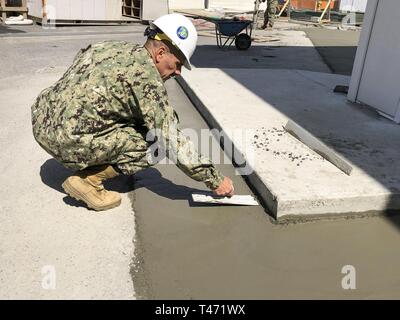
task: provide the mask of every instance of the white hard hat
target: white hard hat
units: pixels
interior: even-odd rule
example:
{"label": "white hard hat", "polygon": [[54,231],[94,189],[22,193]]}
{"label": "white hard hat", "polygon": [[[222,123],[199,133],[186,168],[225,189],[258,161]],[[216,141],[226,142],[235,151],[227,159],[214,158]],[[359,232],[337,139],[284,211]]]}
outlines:
{"label": "white hard hat", "polygon": [[186,59],[184,64],[186,68],[190,70],[191,66],[190,59],[195,50],[197,42],[198,35],[196,30],[192,22],[186,17],[180,14],[173,13],[162,16],[154,21],[155,22],[150,22],[150,26],[154,29],[157,28],[162,31],[177,48],[182,52]]}

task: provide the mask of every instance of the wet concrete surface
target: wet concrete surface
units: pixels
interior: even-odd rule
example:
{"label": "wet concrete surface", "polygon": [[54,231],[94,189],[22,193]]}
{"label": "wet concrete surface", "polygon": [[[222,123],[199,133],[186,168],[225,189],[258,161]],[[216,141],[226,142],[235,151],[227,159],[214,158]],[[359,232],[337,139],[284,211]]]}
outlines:
{"label": "wet concrete surface", "polygon": [[[277,298],[400,298],[400,260],[398,252],[400,217],[381,217],[280,225],[275,224],[262,207],[196,206],[187,200],[193,189],[207,190],[202,184],[192,181],[172,165],[160,165],[136,175],[135,191],[128,193],[135,213],[136,228],[135,249],[136,257],[131,266],[136,297],[161,299],[192,298],[218,299],[223,298],[258,299]],[[10,264],[2,263],[2,296],[44,298],[65,297],[69,298],[122,297],[119,291],[124,291],[124,296],[132,296],[130,282],[124,285],[127,254],[117,259],[120,247],[131,244],[132,212],[101,216],[92,216],[83,208],[73,208],[73,212],[61,202],[65,196],[40,183],[39,168],[48,159],[28,137],[30,133],[24,130],[12,140],[28,141],[27,157],[21,157],[21,147],[3,155],[11,160],[2,162],[10,167],[4,173],[9,182],[4,190],[22,190],[23,198],[13,191],[2,198],[2,217],[12,216],[8,224],[2,222],[1,226],[12,231],[2,233],[5,238],[2,255]],[[27,39],[2,39],[2,72],[0,76],[6,84],[8,76],[35,74],[35,81],[25,78],[15,88],[18,99],[31,96],[24,89],[27,83],[36,83],[30,90],[34,90],[47,76],[57,77],[69,65],[77,51],[89,43],[111,38],[142,42],[141,27],[133,29],[133,35],[86,35],[84,27],[76,36],[64,35]],[[207,127],[172,79],[168,85],[172,104],[178,111],[183,127]],[[59,285],[57,291],[44,293],[37,284],[41,279],[40,266],[57,261]],[[342,266],[349,264],[356,268],[356,290],[342,290]],[[242,177],[233,176],[234,169],[229,165],[222,165],[222,172],[234,178],[237,194],[251,194]],[[16,107],[11,125],[22,115],[26,116],[28,102],[23,102],[20,108]],[[18,209],[7,210],[8,203],[12,201],[17,196]],[[70,261],[58,260],[60,255],[72,257]],[[10,134],[17,129],[10,130],[5,124],[4,132]],[[85,258],[79,261],[73,257],[78,254]],[[46,232],[49,228],[58,234],[51,238],[52,232]]]}
{"label": "wet concrete surface", "polygon": [[[135,190],[130,194],[136,221],[136,258],[132,265],[132,274],[137,298],[164,299],[344,299],[400,298],[400,259],[397,245],[400,239],[400,217],[372,217],[329,220],[304,223],[276,224],[262,207],[208,206],[195,205],[189,200],[192,192],[206,189],[203,185],[188,178],[173,165],[160,165],[141,172],[135,176]],[[179,114],[182,128],[207,128],[206,124],[174,81],[167,83],[172,104]],[[234,175],[234,168],[230,165],[220,165],[221,172],[233,178],[237,194],[253,194],[242,178]],[[346,290],[342,288],[342,281],[346,274],[341,271],[347,264],[355,267],[356,290]]]}

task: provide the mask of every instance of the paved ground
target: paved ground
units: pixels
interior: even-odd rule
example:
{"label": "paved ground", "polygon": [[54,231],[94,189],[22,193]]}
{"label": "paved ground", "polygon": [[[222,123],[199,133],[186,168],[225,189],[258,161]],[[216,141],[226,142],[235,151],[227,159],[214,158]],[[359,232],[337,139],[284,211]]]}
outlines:
{"label": "paved ground", "polygon": [[[400,217],[380,217],[360,219],[346,219],[299,224],[276,225],[260,207],[233,207],[197,206],[189,200],[191,193],[204,189],[202,184],[192,181],[172,165],[159,165],[154,168],[138,174],[135,179],[135,191],[130,194],[137,223],[136,261],[140,268],[133,274],[135,289],[139,297],[161,299],[311,299],[400,298],[400,277],[398,271],[400,260],[397,254],[397,244],[400,239]],[[178,110],[183,128],[207,128],[207,126],[175,83],[171,82],[168,86],[174,106]],[[342,285],[342,268],[347,265],[355,266],[356,272],[356,290],[343,290]],[[235,187],[238,194],[252,193],[241,178],[234,175],[231,165],[221,165],[222,172],[234,178]]]}
{"label": "paved ground", "polygon": [[[207,121],[217,128],[222,128],[237,147],[240,153],[245,154],[249,165],[255,172],[247,176],[275,217],[279,219],[298,218],[302,215],[321,215],[325,217],[334,214],[362,214],[400,208],[400,172],[396,161],[400,156],[400,132],[397,124],[383,117],[379,117],[376,112],[348,102],[345,95],[332,92],[336,85],[347,85],[350,80],[347,76],[299,70],[273,69],[237,69],[197,68],[189,72],[184,72],[183,77],[190,96],[194,94],[200,102],[201,113],[207,114]],[[350,176],[328,161],[327,155],[321,156],[305,143],[301,142],[283,129],[289,120],[308,131],[349,164],[353,169]],[[235,132],[242,130],[246,133],[246,140]],[[384,142],[388,137],[392,137],[394,142],[389,145]]]}
{"label": "paved ground", "polygon": [[319,53],[322,57],[325,63],[329,66],[333,73],[348,75],[351,75],[360,34],[360,30],[351,30],[347,31],[337,30],[331,30],[323,28],[307,28],[303,30],[311,40]]}
{"label": "paved ground", "polygon": [[[23,30],[32,30],[36,33],[15,33],[16,37],[5,36],[0,39],[0,50],[2,57],[0,61],[0,142],[1,154],[0,169],[3,175],[0,193],[0,298],[7,299],[131,299],[135,296],[130,270],[134,252],[135,220],[128,194],[132,187],[132,180],[128,178],[114,179],[112,186],[123,193],[123,202],[120,207],[109,212],[100,214],[88,210],[67,196],[59,186],[70,173],[43,151],[32,138],[30,119],[30,107],[39,92],[55,82],[69,65],[77,51],[88,43],[105,39],[122,39],[142,41],[137,35],[142,33],[142,27],[132,27],[127,34],[125,28],[108,29],[108,35],[99,33],[88,35],[94,28],[70,28],[57,30],[57,35],[50,33],[44,35],[40,29],[31,27]],[[50,281],[55,274],[55,290],[53,290]]]}
{"label": "paved ground", "polygon": [[[59,186],[68,173],[39,148],[31,136],[29,106],[40,90],[53,82],[69,64],[77,50],[88,43],[102,39],[120,39],[139,40],[142,26],[132,27],[132,33],[113,28],[110,34],[86,34],[89,29],[82,28],[71,36],[71,29],[58,30],[66,33],[55,36],[24,36],[1,38],[0,49],[2,53],[0,85],[1,153],[1,171],[5,182],[0,188],[0,297],[5,298],[141,298],[259,298],[399,298],[400,287],[398,249],[400,221],[398,217],[330,221],[301,224],[275,225],[262,208],[205,207],[195,206],[188,199],[189,193],[204,187],[190,180],[173,166],[159,166],[136,176],[133,187],[131,178],[113,181],[112,188],[123,192],[123,206],[106,214],[94,214],[79,206],[63,194]],[[179,112],[183,127],[207,127],[174,82],[169,82],[168,89]],[[341,268],[346,265],[353,265],[356,271],[356,290],[343,290],[341,285],[344,275]],[[56,267],[57,290],[44,290],[41,285],[44,276],[52,271],[44,266]],[[251,192],[240,177],[234,176],[237,191],[244,194]],[[226,174],[233,176],[233,167],[225,164],[221,169]],[[205,38],[200,41],[206,45],[214,44],[215,39]],[[319,62],[316,68],[325,68]]]}

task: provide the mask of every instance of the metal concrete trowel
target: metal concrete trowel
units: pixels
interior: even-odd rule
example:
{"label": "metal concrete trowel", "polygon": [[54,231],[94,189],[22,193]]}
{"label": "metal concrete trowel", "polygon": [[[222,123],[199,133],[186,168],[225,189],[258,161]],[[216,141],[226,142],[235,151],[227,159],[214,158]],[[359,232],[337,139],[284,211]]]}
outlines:
{"label": "metal concrete trowel", "polygon": [[192,197],[194,202],[214,204],[231,205],[254,206],[258,206],[259,204],[258,203],[253,196],[249,195],[235,195],[231,197],[223,197],[217,196],[210,194],[192,194]]}

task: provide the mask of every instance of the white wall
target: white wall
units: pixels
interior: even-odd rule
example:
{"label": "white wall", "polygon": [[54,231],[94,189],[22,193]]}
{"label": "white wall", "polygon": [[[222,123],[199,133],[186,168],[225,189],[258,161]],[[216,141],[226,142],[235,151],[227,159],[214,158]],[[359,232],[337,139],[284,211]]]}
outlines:
{"label": "white wall", "polygon": [[368,0],[341,0],[340,5],[340,10],[346,11],[357,12],[365,12]]}
{"label": "white wall", "polygon": [[400,53],[400,20],[397,18],[400,11],[400,0],[369,0],[365,16],[352,74],[348,97],[349,101],[356,101],[370,106],[376,109],[388,117],[400,123],[400,65],[399,61]]}
{"label": "white wall", "polygon": [[147,0],[142,2],[142,20],[148,21],[152,21],[163,15],[168,14],[169,7],[168,6],[168,1],[166,0]]}
{"label": "white wall", "polygon": [[205,0],[169,0],[169,8],[170,10],[177,9],[204,9]]}
{"label": "white wall", "polygon": [[[54,9],[56,19],[65,20],[119,20],[122,16],[122,7],[121,0],[47,0],[47,6]],[[30,15],[41,18],[42,16],[42,0],[28,0],[27,3]],[[48,9],[49,17],[54,18]]]}
{"label": "white wall", "polygon": [[42,7],[41,0],[27,0],[28,14],[35,17],[41,18],[42,16]]}
{"label": "white wall", "polygon": [[[253,11],[254,9],[254,4],[255,0],[209,0],[209,4],[210,8],[217,8],[215,7],[221,8],[225,8],[232,9],[240,11]],[[260,6],[260,9],[264,10],[266,5],[266,4],[262,3]]]}

